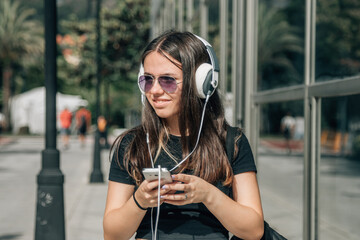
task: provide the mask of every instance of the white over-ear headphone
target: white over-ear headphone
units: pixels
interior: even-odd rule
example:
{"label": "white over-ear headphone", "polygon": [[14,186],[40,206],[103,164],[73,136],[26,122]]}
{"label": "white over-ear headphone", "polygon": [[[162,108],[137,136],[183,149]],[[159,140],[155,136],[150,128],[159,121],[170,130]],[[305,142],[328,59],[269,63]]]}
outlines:
{"label": "white over-ear headphone", "polygon": [[205,40],[199,36],[195,35],[205,46],[207,51],[210,58],[211,64],[205,63],[202,64],[197,68],[195,76],[196,82],[197,91],[197,95],[201,98],[205,99],[207,95],[211,96],[215,91],[218,85],[219,77],[219,72],[220,70],[217,57],[216,56],[215,52],[211,45]]}
{"label": "white over-ear headphone", "polygon": [[[207,63],[203,63],[197,68],[195,76],[196,84],[196,91],[199,98],[205,99],[207,95],[211,96],[215,91],[218,85],[219,77],[219,72],[220,70],[218,60],[216,56],[215,52],[211,45],[204,39],[194,34],[204,45],[207,51],[210,58],[211,64]],[[144,68],[142,64],[141,64],[138,75],[138,80],[141,75],[145,74],[144,73]],[[143,96],[146,93],[138,86]],[[142,101],[144,98],[142,95]],[[139,80],[137,84],[139,85]]]}

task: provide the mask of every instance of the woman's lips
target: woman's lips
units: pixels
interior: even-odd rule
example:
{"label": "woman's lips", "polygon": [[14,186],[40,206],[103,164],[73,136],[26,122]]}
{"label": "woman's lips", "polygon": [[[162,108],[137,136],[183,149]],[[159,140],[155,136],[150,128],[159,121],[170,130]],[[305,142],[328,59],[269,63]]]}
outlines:
{"label": "woman's lips", "polygon": [[170,101],[171,100],[165,99],[155,99],[151,100],[153,101],[155,107],[162,107],[167,106]]}

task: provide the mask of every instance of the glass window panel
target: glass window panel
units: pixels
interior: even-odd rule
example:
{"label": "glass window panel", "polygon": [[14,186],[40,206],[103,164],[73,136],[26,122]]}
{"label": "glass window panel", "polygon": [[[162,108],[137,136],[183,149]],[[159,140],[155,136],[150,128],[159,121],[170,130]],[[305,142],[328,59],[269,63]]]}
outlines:
{"label": "glass window panel", "polygon": [[346,0],[342,1],[328,0],[318,0],[316,10],[317,10],[316,35],[316,81],[322,81],[345,78],[351,76],[358,75],[360,71],[360,1],[354,1]]}
{"label": "glass window panel", "polygon": [[[208,24],[208,29],[207,36],[206,40],[211,44],[215,51],[218,58],[220,55],[219,51],[220,47],[220,10],[219,12],[220,5],[219,1],[205,1],[205,4],[207,8],[208,12],[208,20],[207,18]],[[201,16],[200,1],[194,1],[194,5],[193,16],[192,20],[193,32],[198,35],[200,35],[201,31],[200,29],[201,25]],[[184,0],[185,5],[187,4],[186,0],[185,2]]]}
{"label": "glass window panel", "polygon": [[305,0],[281,1],[259,0],[259,10],[258,14],[259,18],[258,33],[258,89],[263,90],[300,84],[304,83],[304,30]]}
{"label": "glass window panel", "polygon": [[[265,219],[282,234],[289,239],[302,239],[303,209],[303,145],[304,128],[303,105],[303,101],[293,101],[291,102],[265,104],[261,106],[260,131],[260,135],[258,153],[258,177],[262,200]],[[286,125],[289,129],[289,135],[284,135]],[[290,116],[284,117],[290,112]]]}
{"label": "glass window panel", "polygon": [[327,240],[344,239],[357,239],[360,234],[359,205],[360,207],[360,108],[357,107],[360,100],[360,95],[354,95],[345,97],[327,98],[322,100],[321,127],[321,156],[319,168],[320,172],[319,181],[319,239]]}

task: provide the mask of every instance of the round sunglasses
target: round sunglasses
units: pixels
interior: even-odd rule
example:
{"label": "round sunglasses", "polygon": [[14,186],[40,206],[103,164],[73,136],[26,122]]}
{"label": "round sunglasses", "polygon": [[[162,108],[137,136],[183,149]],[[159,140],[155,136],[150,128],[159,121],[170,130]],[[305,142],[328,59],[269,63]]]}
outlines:
{"label": "round sunglasses", "polygon": [[[168,76],[159,76],[157,79],[159,84],[164,91],[168,93],[174,93],[176,90],[177,89],[177,85],[181,83],[182,82],[176,82],[176,79],[172,77]],[[156,78],[150,75],[141,75],[138,80],[139,81],[139,85],[142,91],[143,91],[146,93],[150,91],[153,86],[155,82]]]}

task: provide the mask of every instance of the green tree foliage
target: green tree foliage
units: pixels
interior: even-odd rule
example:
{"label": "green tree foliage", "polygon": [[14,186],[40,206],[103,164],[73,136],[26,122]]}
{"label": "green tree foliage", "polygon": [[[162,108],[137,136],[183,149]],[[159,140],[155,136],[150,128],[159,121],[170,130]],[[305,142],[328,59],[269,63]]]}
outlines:
{"label": "green tree foliage", "polygon": [[258,73],[259,85],[262,89],[266,89],[281,86],[286,86],[301,83],[301,73],[294,67],[294,63],[291,57],[291,54],[301,54],[303,51],[303,42],[302,37],[299,36],[299,28],[290,25],[285,16],[280,10],[269,6],[262,2],[259,4],[258,35]]}
{"label": "green tree foliage", "polygon": [[43,37],[43,31],[42,24],[32,18],[36,13],[35,9],[23,8],[21,7],[19,2],[8,0],[2,0],[0,3],[0,66],[2,70],[2,80],[3,86],[2,91],[2,99],[3,111],[7,120],[7,124],[9,121],[9,116],[8,101],[12,94],[11,87],[14,83],[10,83],[14,77],[14,69],[20,69],[21,66],[30,65],[39,58],[38,56],[43,53],[43,48],[44,44]]}
{"label": "green tree foliage", "polygon": [[334,0],[319,0],[317,6],[316,59],[316,78],[319,80],[326,80],[332,78],[340,78],[348,76],[352,76],[360,73],[360,2],[352,0],[344,0],[340,1]]}
{"label": "green tree foliage", "polygon": [[[143,0],[127,0],[123,1],[118,1],[116,5],[111,8],[104,7],[101,11],[101,38],[102,64],[101,75],[103,86],[102,102],[110,103],[111,114],[105,112],[105,115],[111,115],[110,123],[115,123],[119,125],[123,125],[123,117],[126,113],[134,111],[140,111],[140,94],[137,88],[137,76],[140,64],[140,56],[149,39],[149,1]],[[59,57],[58,62],[59,66],[58,71],[59,83],[59,88],[65,93],[79,93],[93,105],[95,100],[96,67],[95,60],[95,41],[96,37],[95,28],[95,20],[88,20],[80,21],[73,16],[70,20],[62,21],[61,25],[63,36],[68,35],[73,41],[61,43],[59,48],[62,52]],[[70,53],[71,58],[67,57],[65,52]]]}

